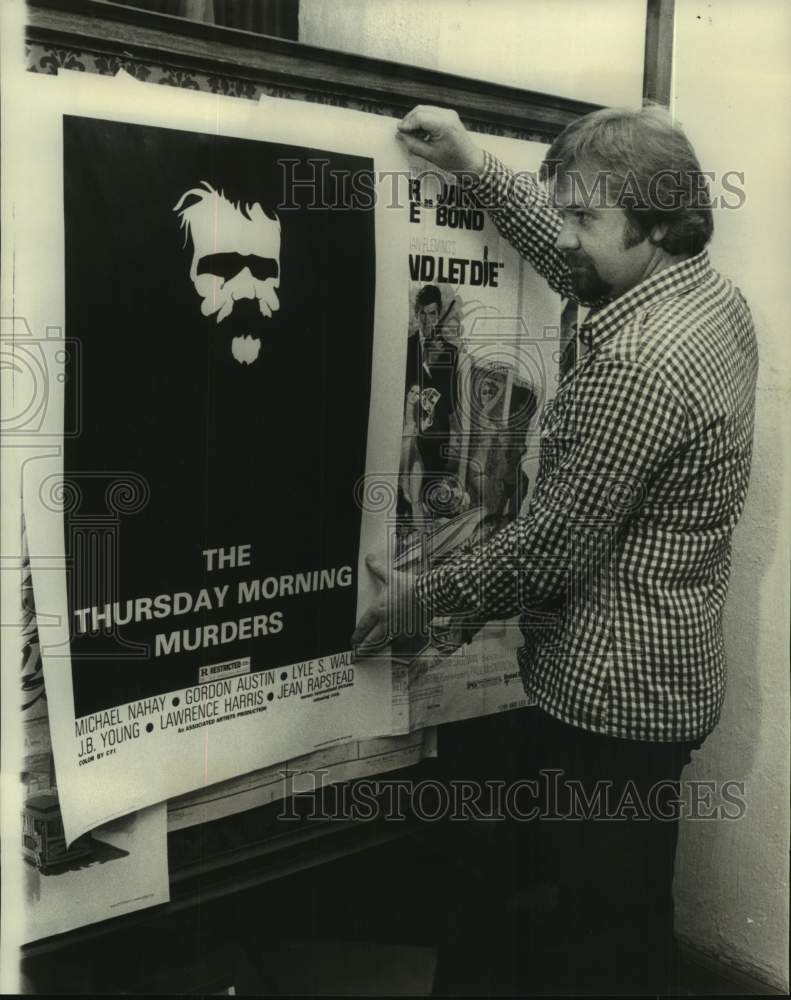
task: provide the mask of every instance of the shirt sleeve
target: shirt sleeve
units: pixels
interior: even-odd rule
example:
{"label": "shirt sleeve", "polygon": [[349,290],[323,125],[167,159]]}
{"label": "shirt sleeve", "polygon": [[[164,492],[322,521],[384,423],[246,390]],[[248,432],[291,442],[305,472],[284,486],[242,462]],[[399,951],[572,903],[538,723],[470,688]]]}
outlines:
{"label": "shirt sleeve", "polygon": [[526,171],[516,172],[507,167],[488,151],[484,151],[484,168],[478,181],[470,185],[470,192],[481,207],[486,210],[500,233],[562,297],[577,300],[570,283],[570,271],[563,255],[554,245],[563,223],[560,214],[554,207],[549,195],[532,173]]}
{"label": "shirt sleeve", "polygon": [[685,444],[688,436],[686,409],[655,371],[636,363],[609,359],[591,365],[575,380],[573,398],[562,403],[566,414],[542,439],[542,459],[552,470],[539,478],[528,511],[471,553],[417,577],[414,592],[429,616],[440,614],[467,614],[480,622],[506,618],[569,594],[569,588],[583,583],[603,567],[607,551],[612,552],[629,520],[637,514],[652,484],[672,455]]}

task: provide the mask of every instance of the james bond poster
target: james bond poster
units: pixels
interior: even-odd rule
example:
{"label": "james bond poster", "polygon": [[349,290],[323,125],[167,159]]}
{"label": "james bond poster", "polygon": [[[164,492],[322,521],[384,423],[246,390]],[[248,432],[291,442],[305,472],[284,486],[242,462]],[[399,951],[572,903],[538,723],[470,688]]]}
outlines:
{"label": "james bond poster", "polygon": [[[393,549],[399,566],[437,565],[454,554],[485,541],[524,511],[536,470],[540,412],[556,386],[560,301],[503,238],[478,203],[449,178],[417,160],[410,189],[408,275],[401,334],[407,345],[402,397],[403,417]],[[411,729],[521,707],[527,703],[515,665],[515,649],[521,640],[516,620],[469,628],[463,616],[436,616],[426,631],[399,643],[394,650],[403,701],[408,703]],[[544,150],[540,146],[489,137],[486,144],[516,169],[536,169]]]}
{"label": "james bond poster", "polygon": [[349,641],[357,609],[364,514],[354,489],[366,472],[370,411],[387,412],[387,399],[372,377],[376,336],[388,340],[377,281],[387,270],[387,250],[381,251],[381,214],[370,197],[340,205],[318,189],[287,182],[317,175],[372,178],[372,157],[270,139],[259,124],[254,138],[82,115],[62,114],[63,305],[65,320],[62,439],[57,463],[45,458],[27,463],[25,489],[36,597],[45,612],[55,606],[39,595],[53,588],[40,568],[48,546],[62,530],[68,634],[59,644],[41,627],[45,672],[62,697],[52,733],[68,838],[134,808],[332,745],[393,731],[390,670],[362,670],[350,661]]}

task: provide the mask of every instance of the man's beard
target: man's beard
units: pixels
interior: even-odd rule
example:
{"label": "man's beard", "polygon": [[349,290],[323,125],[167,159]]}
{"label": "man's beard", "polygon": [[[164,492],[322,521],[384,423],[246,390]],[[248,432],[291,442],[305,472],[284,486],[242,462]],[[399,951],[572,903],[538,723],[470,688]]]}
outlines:
{"label": "man's beard", "polygon": [[568,252],[564,254],[565,259],[570,268],[570,283],[575,294],[582,302],[596,302],[602,299],[609,299],[612,294],[612,286],[602,279],[591,258],[581,250],[573,253]]}
{"label": "man's beard", "polygon": [[268,340],[274,333],[272,321],[264,318],[260,312],[258,299],[235,301],[232,313],[217,325],[214,316],[208,324],[207,334],[213,356],[224,365],[229,361],[234,365],[240,364],[244,367],[261,362]]}

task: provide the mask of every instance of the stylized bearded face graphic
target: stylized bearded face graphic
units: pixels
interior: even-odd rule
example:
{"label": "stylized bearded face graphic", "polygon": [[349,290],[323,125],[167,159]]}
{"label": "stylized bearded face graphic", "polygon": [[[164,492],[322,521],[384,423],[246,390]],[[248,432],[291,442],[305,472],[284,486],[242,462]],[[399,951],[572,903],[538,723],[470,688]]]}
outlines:
{"label": "stylized bearded face graphic", "polygon": [[[233,314],[236,303],[242,300],[257,301],[260,316],[267,320],[279,309],[281,227],[278,219],[269,217],[259,203],[233,203],[204,180],[202,187],[190,189],[183,194],[174,208],[194,246],[189,278],[201,300],[201,311],[204,316],[216,315],[216,323],[220,324]],[[252,364],[260,352],[259,323],[250,323],[251,329],[241,330],[231,343],[232,354],[239,363]]]}

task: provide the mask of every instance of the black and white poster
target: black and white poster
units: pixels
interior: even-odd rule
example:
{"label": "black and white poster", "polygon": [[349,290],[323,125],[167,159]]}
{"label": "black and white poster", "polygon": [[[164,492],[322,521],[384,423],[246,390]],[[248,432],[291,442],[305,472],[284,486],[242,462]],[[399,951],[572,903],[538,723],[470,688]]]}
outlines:
{"label": "black and white poster", "polygon": [[[283,181],[321,156],[319,151],[285,145],[64,116],[66,328],[79,334],[82,379],[67,382],[67,410],[81,406],[81,432],[64,442],[64,487],[78,506],[67,524],[77,533],[70,599],[75,715],[83,719],[121,704],[142,703],[203,682],[209,672],[217,690],[249,660],[249,684],[237,692],[240,707],[266,706],[269,694],[281,699],[289,685],[267,673],[335,653],[332,684],[316,684],[315,690],[333,692],[352,685],[342,655],[354,624],[361,510],[354,500],[354,486],[365,470],[375,294],[373,209],[308,207],[286,204]],[[330,171],[372,172],[371,160],[326,153]],[[85,537],[83,523],[116,513],[117,534]]]}
{"label": "black and white poster", "polygon": [[[209,128],[208,95],[186,95],[158,116],[153,96],[113,105],[114,115],[91,114],[83,93],[73,115],[65,86],[61,114],[48,114],[58,159],[47,165],[45,187],[62,207],[62,247],[49,253],[39,272],[62,290],[62,326],[49,330],[52,453],[33,450],[21,470],[43,661],[51,696],[53,744],[67,838],[148,804],[337,744],[401,730],[387,665],[368,670],[352,662],[349,645],[362,587],[359,564],[378,529],[360,496],[370,454],[387,455],[369,417],[388,418],[388,383],[375,377],[376,353],[401,348],[389,332],[388,297],[407,284],[396,275],[395,249],[403,212],[384,213],[372,193],[376,155],[402,156],[379,122],[342,143],[313,129],[313,109],[226,107]],[[94,89],[124,94],[124,82],[100,80]]]}
{"label": "black and white poster", "polygon": [[[524,512],[536,474],[541,411],[556,389],[560,311],[558,298],[498,232],[486,213],[448,177],[415,157],[409,204],[408,286],[403,305],[401,337],[406,346],[402,394],[402,431],[393,547],[399,567],[408,568],[427,559],[432,567],[485,541]],[[463,616],[435,616],[422,633],[411,636],[392,651],[411,729],[520,708],[528,704],[515,664],[515,650],[521,639],[516,618],[470,629]],[[489,145],[514,169],[535,170],[543,150],[533,144],[489,137]]]}

